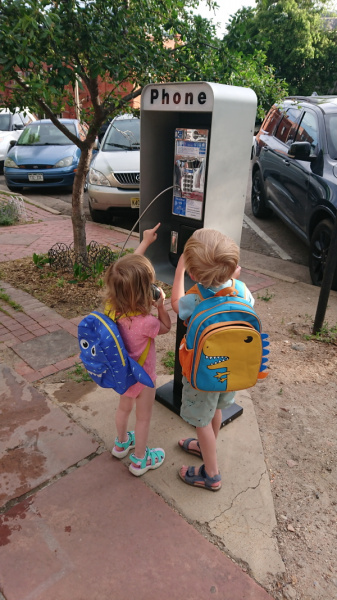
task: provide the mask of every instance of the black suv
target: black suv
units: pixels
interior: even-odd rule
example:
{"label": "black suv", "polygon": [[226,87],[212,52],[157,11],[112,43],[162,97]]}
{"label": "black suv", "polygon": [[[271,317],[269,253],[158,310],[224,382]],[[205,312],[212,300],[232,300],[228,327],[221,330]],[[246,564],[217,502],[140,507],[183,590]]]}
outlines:
{"label": "black suv", "polygon": [[[274,211],[309,247],[309,265],[312,282],[315,286],[321,284],[333,227],[337,211],[337,96],[320,96],[314,95],[309,97],[296,96],[287,98],[282,102],[273,106],[267,115],[256,137],[255,146],[255,154],[252,164],[252,210],[255,217],[266,218]],[[332,289],[337,289],[337,268],[332,283]]]}

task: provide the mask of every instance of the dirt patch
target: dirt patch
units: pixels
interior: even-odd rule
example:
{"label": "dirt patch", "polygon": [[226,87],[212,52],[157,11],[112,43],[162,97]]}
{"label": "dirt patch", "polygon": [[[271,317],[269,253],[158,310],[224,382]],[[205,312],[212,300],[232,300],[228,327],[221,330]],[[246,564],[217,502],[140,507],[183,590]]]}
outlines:
{"label": "dirt patch", "polygon": [[[255,293],[257,311],[270,338],[270,377],[250,390],[255,408],[268,469],[278,525],[276,533],[280,553],[287,569],[280,581],[271,581],[269,591],[276,600],[332,600],[337,598],[336,540],[337,536],[337,450],[336,434],[337,414],[337,340],[333,338],[337,322],[337,296],[330,297],[328,315],[329,324],[324,326],[330,343],[309,339],[317,303],[318,289],[304,284],[279,283],[267,290]],[[101,304],[101,288],[91,280],[79,285],[65,283],[62,287],[56,282],[66,275],[59,273],[47,276],[33,265],[30,258],[0,265],[0,277],[14,286],[25,290],[67,318],[86,314]],[[43,380],[49,382],[66,382],[72,402],[76,402],[92,383],[69,380],[69,372],[62,372]],[[158,373],[168,373],[167,369],[161,362],[167,351],[175,349],[175,330],[157,339]]]}

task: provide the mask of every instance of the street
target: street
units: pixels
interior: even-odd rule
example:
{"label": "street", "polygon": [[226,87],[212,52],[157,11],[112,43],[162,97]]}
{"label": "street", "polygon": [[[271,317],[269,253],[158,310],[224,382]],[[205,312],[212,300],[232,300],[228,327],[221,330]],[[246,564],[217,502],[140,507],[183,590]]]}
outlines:
{"label": "street", "polygon": [[[252,214],[250,197],[251,189],[250,173],[247,188],[245,214],[240,247],[245,250],[249,250],[267,256],[278,258],[302,265],[308,266],[308,250],[305,244],[296,237],[283,223],[278,217],[272,216],[265,220],[256,219]],[[57,189],[51,189],[47,196],[46,190],[29,190],[27,187],[24,191],[24,196],[32,201],[59,211],[65,215],[71,216],[71,193]],[[133,215],[115,218],[114,225],[128,230],[132,228],[138,215]],[[86,218],[91,221],[88,204],[88,193],[84,192],[84,207]],[[0,188],[7,190],[4,176],[0,174]]]}

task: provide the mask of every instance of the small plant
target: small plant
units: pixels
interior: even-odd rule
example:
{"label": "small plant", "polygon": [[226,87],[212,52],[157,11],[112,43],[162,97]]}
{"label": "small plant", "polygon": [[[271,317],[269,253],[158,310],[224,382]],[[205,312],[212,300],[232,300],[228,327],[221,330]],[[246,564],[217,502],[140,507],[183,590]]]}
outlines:
{"label": "small plant", "polygon": [[0,226],[9,226],[14,224],[18,221],[20,216],[17,205],[10,200],[6,201],[0,201]]}
{"label": "small plant", "polygon": [[48,255],[44,254],[38,254],[34,253],[33,256],[33,261],[36,267],[38,268],[42,268],[47,264],[49,263],[49,259]]}
{"label": "small plant", "polygon": [[23,310],[21,305],[20,305],[11,299],[9,295],[5,293],[3,288],[0,288],[0,300],[2,300],[5,302],[15,310],[17,311],[21,311]]}
{"label": "small plant", "polygon": [[105,266],[103,262],[99,260],[97,260],[94,264],[91,269],[93,278],[94,277],[97,277],[101,275],[104,272]]}
{"label": "small plant", "polygon": [[65,283],[65,281],[64,277],[62,277],[58,279],[56,283],[58,287],[59,287],[63,288]]}
{"label": "small plant", "polygon": [[74,369],[68,373],[69,378],[74,380],[75,382],[79,383],[92,381],[91,377],[89,375],[84,367],[79,363],[75,363]]}
{"label": "small plant", "polygon": [[73,266],[73,271],[74,279],[70,280],[69,283],[77,283],[85,281],[89,278],[91,277],[91,271],[85,267],[81,264],[75,263]]}
{"label": "small plant", "polygon": [[167,368],[169,372],[169,374],[173,374],[174,372],[175,358],[175,353],[172,351],[167,351],[165,355],[163,357],[161,363]]}
{"label": "small plant", "polygon": [[268,302],[273,298],[275,294],[271,293],[270,295],[268,288],[263,296],[258,295],[257,298],[262,300],[266,302]]}
{"label": "small plant", "polygon": [[321,329],[315,334],[305,334],[304,337],[307,340],[315,340],[321,342],[333,344],[337,344],[337,323],[331,327],[328,322],[324,322]]}

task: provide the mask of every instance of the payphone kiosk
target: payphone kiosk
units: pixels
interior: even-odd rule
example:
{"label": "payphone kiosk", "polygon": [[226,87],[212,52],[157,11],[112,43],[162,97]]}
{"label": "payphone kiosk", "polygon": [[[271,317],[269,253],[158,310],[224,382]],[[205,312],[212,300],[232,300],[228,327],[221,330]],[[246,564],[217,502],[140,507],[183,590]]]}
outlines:
{"label": "payphone kiosk", "polygon": [[[205,82],[148,84],[141,94],[140,215],[140,233],[161,221],[161,225],[156,242],[149,247],[147,255],[153,264],[159,280],[172,285],[176,265],[186,242],[196,229],[206,227],[219,230],[240,244],[257,102],[255,93],[252,89]],[[179,414],[181,401],[181,373],[178,356],[178,348],[185,330],[183,323],[178,318],[177,327],[175,371],[173,381],[158,389],[156,398],[170,409]],[[240,414],[243,409],[234,405],[231,411],[223,417],[223,425]],[[185,289],[192,286],[192,282],[186,278]]]}

